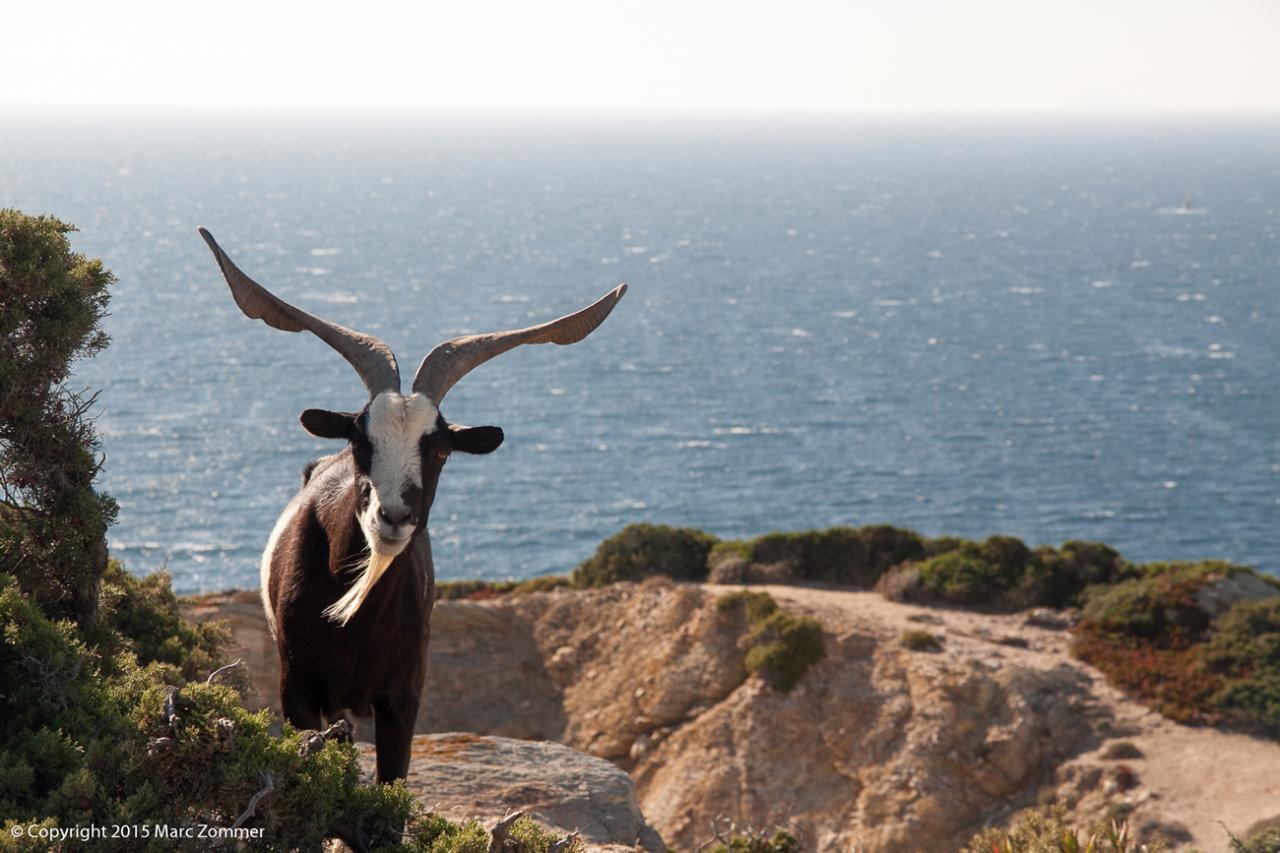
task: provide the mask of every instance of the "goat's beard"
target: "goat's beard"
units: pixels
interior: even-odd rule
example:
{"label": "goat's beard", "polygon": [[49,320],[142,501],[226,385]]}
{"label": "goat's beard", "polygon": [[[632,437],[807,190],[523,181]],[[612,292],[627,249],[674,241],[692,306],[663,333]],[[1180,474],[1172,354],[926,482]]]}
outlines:
{"label": "goat's beard", "polygon": [[401,544],[392,550],[381,550],[378,544],[376,535],[371,539],[366,531],[366,549],[353,562],[351,570],[360,572],[359,577],[340,599],[323,611],[327,618],[340,625],[346,625],[359,609],[376,584],[405,546]]}

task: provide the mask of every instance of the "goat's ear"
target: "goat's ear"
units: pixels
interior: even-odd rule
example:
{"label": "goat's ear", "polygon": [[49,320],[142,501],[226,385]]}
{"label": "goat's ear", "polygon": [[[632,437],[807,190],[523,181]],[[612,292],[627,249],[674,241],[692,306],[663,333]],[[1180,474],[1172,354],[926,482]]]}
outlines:
{"label": "goat's ear", "polygon": [[357,414],[317,409],[308,409],[303,412],[300,418],[303,427],[314,436],[322,438],[349,439],[354,431]]}
{"label": "goat's ear", "polygon": [[504,439],[504,434],[501,428],[494,426],[470,427],[453,424],[449,426],[454,450],[472,454],[487,454],[492,452],[500,446]]}

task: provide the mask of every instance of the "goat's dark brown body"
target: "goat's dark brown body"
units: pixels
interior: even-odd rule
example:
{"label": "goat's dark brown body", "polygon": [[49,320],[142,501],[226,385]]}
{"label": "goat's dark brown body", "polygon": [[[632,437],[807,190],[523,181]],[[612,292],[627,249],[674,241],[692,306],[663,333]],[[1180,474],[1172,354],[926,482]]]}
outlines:
{"label": "goat's dark brown body", "polygon": [[312,729],[342,717],[345,712],[374,717],[378,781],[390,781],[406,775],[412,735],[425,682],[430,615],[435,596],[434,575],[426,523],[427,506],[418,507],[419,525],[410,544],[393,562],[347,625],[337,625],[322,612],[345,594],[367,545],[356,518],[361,500],[350,448],[310,468],[306,484],[288,508],[265,560],[264,601],[272,621],[281,660],[281,695],[283,715],[295,727]]}

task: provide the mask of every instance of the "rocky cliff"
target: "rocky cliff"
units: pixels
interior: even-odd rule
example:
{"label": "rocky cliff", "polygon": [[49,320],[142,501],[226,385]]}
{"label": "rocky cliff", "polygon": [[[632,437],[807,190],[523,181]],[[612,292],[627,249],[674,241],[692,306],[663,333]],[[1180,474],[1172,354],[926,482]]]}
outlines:
{"label": "rocky cliff", "polygon": [[[1064,802],[1078,821],[1125,815],[1134,829],[1207,850],[1225,849],[1227,839],[1219,820],[1238,833],[1280,814],[1274,768],[1280,765],[1280,743],[1171,723],[1110,689],[1095,671],[1067,655],[1065,626],[1053,615],[990,615],[889,602],[877,594],[779,586],[766,588],[786,609],[817,618],[823,625],[826,655],[786,694],[748,673],[741,647],[747,628],[740,615],[715,606],[727,587],[649,582],[581,591],[561,590],[482,601],[440,602],[434,615],[429,684],[418,729],[556,741],[611,762],[631,775],[642,812],[669,846],[688,851],[711,838],[713,821],[760,828],[784,825],[814,850],[954,851],[982,826],[1003,821],[1020,808],[1050,799]],[[264,704],[275,699],[275,655],[253,595],[235,593],[207,597],[193,609],[198,618],[228,618]],[[903,643],[906,632],[925,632],[937,642]]]}

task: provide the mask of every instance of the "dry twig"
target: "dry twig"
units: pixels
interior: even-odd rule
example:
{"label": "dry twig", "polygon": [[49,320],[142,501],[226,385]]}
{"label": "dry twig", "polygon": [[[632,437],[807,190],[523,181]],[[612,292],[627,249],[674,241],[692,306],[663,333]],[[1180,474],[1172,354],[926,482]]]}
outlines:
{"label": "dry twig", "polygon": [[212,672],[207,678],[206,683],[212,685],[220,678],[231,671],[245,666],[243,659],[238,659],[232,663],[220,667]]}
{"label": "dry twig", "polygon": [[503,853],[511,827],[525,814],[521,811],[513,811],[496,823],[490,833],[490,839],[488,853]]}
{"label": "dry twig", "polygon": [[[258,803],[265,796],[274,792],[274,784],[272,775],[270,771],[262,771],[261,776],[265,785],[251,797],[246,808],[232,824],[230,829],[237,829],[241,827],[251,818],[255,816]],[[219,846],[228,836],[215,840],[212,846]]]}

